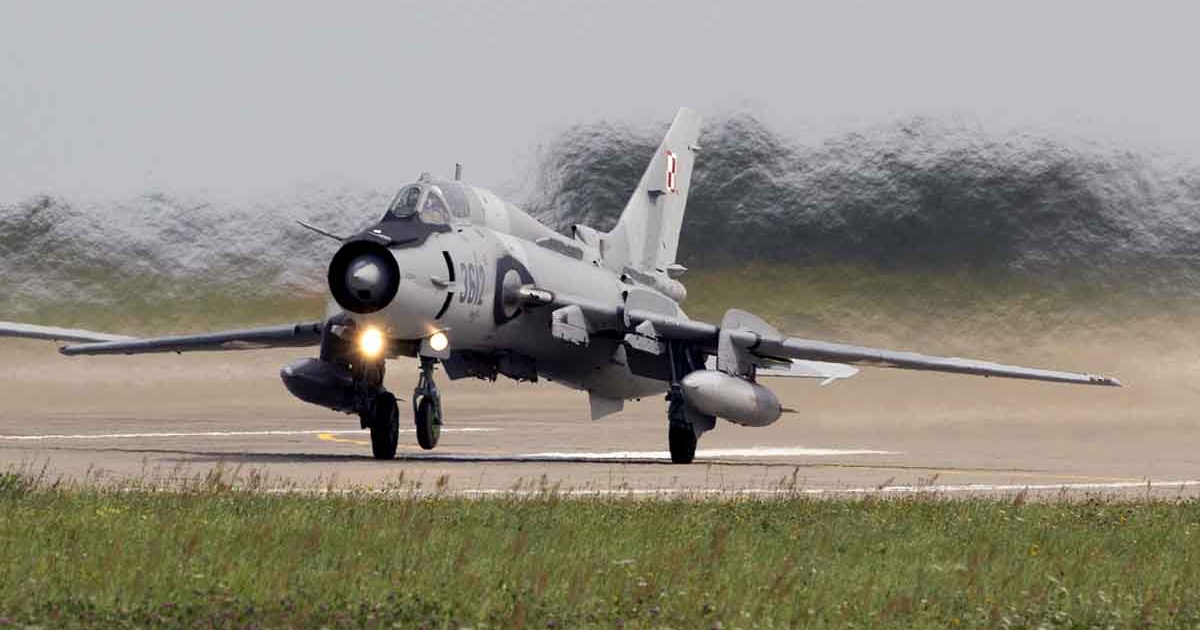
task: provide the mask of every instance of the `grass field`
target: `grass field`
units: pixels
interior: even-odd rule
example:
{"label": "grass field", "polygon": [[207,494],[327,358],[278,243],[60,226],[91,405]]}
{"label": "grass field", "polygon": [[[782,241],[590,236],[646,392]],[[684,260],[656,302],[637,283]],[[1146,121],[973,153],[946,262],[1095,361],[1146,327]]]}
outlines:
{"label": "grass field", "polygon": [[[1184,287],[1163,274],[1154,287],[1142,284],[1119,288],[1067,283],[1031,274],[964,269],[892,270],[860,265],[825,264],[814,266],[777,265],[759,262],[690,271],[683,279],[690,295],[682,305],[691,317],[718,322],[727,308],[738,307],[757,313],[787,332],[800,335],[851,338],[867,342],[918,339],[971,339],[973,343],[992,338],[1061,338],[1061,334],[1098,329],[1132,330],[1139,339],[1146,336],[1136,330],[1189,325],[1200,319],[1200,303],[1184,288],[1166,291],[1163,287]],[[327,297],[322,279],[303,289],[275,286],[267,276],[254,283],[229,286],[208,276],[183,280],[166,277],[114,277],[98,269],[78,280],[78,291],[59,292],[38,299],[16,300],[20,292],[0,278],[0,318],[139,334],[208,330],[246,325],[318,319],[324,313]]]}
{"label": "grass field", "polygon": [[[1200,316],[1197,301],[1181,288],[1173,294],[1156,286],[1104,287],[1029,274],[961,269],[889,270],[865,266],[828,264],[812,268],[752,263],[733,267],[697,270],[684,276],[690,294],[683,307],[693,317],[717,322],[729,307],[745,308],[765,318],[783,331],[798,335],[855,338],[873,342],[918,339],[946,340],[950,345],[965,339],[974,344],[1003,339],[1056,339],[1071,334],[1085,336],[1098,329],[1145,340],[1145,328],[1161,329],[1193,324]],[[1159,280],[1160,285],[1172,285],[1166,273]]]}
{"label": "grass field", "polygon": [[0,624],[54,627],[163,627],[573,628],[656,627],[690,628],[851,627],[1194,627],[1200,623],[1200,502],[1039,502],[921,498],[822,500],[798,498],[699,501],[613,498],[568,499],[551,492],[479,500],[404,492],[325,495],[265,494],[232,489],[218,475],[167,491],[52,487],[13,473],[0,479]]}

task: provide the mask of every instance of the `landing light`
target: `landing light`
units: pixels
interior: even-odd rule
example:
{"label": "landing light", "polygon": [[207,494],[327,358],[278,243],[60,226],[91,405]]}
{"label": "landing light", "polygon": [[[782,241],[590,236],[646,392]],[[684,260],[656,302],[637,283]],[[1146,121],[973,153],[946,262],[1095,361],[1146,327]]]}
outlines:
{"label": "landing light", "polygon": [[440,331],[433,334],[429,339],[429,346],[435,351],[440,352],[444,350],[448,347],[449,343],[447,335],[443,332]]}
{"label": "landing light", "polygon": [[360,335],[358,339],[359,348],[363,355],[369,358],[376,358],[381,354],[384,348],[385,342],[383,333],[377,328],[373,327],[367,327]]}

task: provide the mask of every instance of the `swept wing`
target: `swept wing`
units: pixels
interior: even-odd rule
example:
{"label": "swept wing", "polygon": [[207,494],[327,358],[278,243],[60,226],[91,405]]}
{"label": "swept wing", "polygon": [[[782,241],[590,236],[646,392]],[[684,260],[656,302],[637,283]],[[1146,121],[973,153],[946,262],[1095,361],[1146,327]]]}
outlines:
{"label": "swept wing", "polygon": [[0,337],[11,337],[78,342],[61,348],[60,352],[66,355],[132,354],[203,351],[218,351],[256,349],[278,347],[299,347],[319,345],[323,322],[310,322],[205,333],[144,338],[136,338],[100,332],[5,322],[0,322]]}
{"label": "swept wing", "polygon": [[594,331],[614,331],[639,337],[649,342],[683,341],[702,346],[711,354],[716,354],[722,334],[739,350],[767,361],[786,361],[794,359],[870,367],[879,367],[1103,386],[1121,386],[1120,382],[1113,378],[1090,374],[1008,365],[986,361],[954,357],[945,357],[783,336],[771,329],[757,331],[747,328],[724,329],[713,324],[687,319],[681,316],[635,308],[627,309],[575,298],[535,287],[523,287],[520,293],[523,302],[529,305],[543,305],[555,308],[576,307],[583,313],[589,328]]}
{"label": "swept wing", "polygon": [[0,321],[0,336],[58,341],[90,343],[95,342],[111,342],[126,341],[135,339],[127,336],[77,329],[35,325],[12,322]]}

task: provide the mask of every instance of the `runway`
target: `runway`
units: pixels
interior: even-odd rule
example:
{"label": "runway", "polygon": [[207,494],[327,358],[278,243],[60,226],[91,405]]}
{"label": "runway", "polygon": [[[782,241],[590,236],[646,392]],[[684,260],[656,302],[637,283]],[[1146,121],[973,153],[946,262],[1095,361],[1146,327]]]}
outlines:
{"label": "runway", "polygon": [[[278,368],[305,350],[126,357],[65,358],[46,343],[6,340],[0,346],[6,360],[0,370],[0,469],[44,470],[48,477],[106,483],[203,475],[216,466],[245,475],[253,471],[279,487],[438,489],[474,495],[537,491],[552,487],[568,493],[813,495],[937,493],[968,494],[1054,493],[1189,496],[1200,494],[1200,419],[1200,390],[1191,383],[1198,366],[1181,352],[1176,366],[1109,351],[1077,350],[1064,361],[1043,348],[1023,349],[1019,360],[1068,367],[1075,364],[1125,377],[1132,385],[1120,390],[866,369],[859,377],[825,387],[808,380],[769,380],[785,405],[801,410],[764,429],[745,428],[723,422],[702,438],[695,465],[670,465],[666,450],[665,403],[659,399],[630,403],[621,414],[596,422],[589,420],[586,395],[550,384],[442,380],[447,426],[436,451],[420,451],[410,429],[402,433],[400,458],[382,463],[370,458],[368,437],[355,419],[292,400],[277,379]],[[405,399],[417,372],[413,361],[389,362],[388,384]]]}

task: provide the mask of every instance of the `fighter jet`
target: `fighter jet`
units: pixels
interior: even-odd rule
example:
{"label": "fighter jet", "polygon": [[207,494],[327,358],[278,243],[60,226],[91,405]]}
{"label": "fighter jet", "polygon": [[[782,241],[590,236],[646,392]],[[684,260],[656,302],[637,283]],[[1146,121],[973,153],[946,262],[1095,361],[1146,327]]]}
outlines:
{"label": "fighter jet", "polygon": [[373,457],[387,460],[396,457],[400,422],[398,398],[384,385],[386,358],[411,357],[419,360],[420,373],[410,401],[418,444],[426,450],[436,447],[445,418],[434,370],[440,364],[449,378],[547,380],[588,392],[593,420],[620,411],[626,400],[665,394],[668,444],[673,463],[692,463],[700,435],[715,428],[717,418],[757,428],[775,423],[785,410],[776,395],[759,380],[765,376],[795,376],[829,381],[854,376],[858,365],[1118,387],[1118,381],[1107,377],[863,347],[785,336],[761,318],[742,310],[729,309],[718,324],[689,319],[680,306],[688,293],[680,279],[687,269],[677,262],[677,250],[693,170],[699,154],[700,115],[686,108],[679,110],[611,232],[575,224],[569,236],[556,232],[490,191],[464,183],[459,168],[452,180],[425,175],[400,189],[376,223],[347,237],[304,224],[341,245],[328,264],[327,282],[331,300],[324,319],[262,328],[151,338],[133,338],[89,331],[0,322],[0,335],[74,342],[59,349],[68,356],[315,347],[318,356],[294,361],[280,370],[284,387],[300,400],[358,417],[361,428],[369,430]]}

